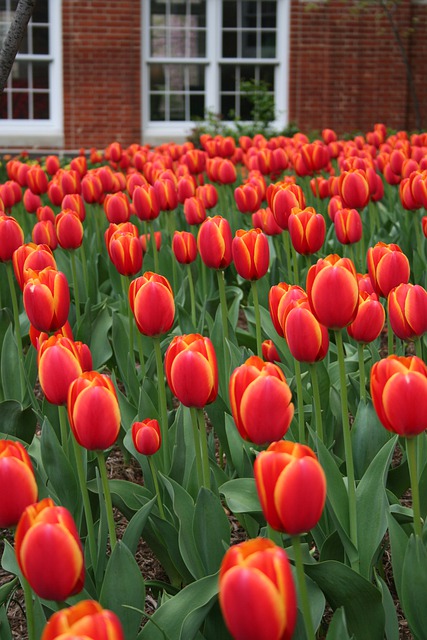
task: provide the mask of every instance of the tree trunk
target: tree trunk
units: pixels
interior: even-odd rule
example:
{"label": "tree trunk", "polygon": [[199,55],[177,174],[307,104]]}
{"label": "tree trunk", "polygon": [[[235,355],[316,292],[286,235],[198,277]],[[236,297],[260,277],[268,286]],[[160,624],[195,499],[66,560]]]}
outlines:
{"label": "tree trunk", "polygon": [[15,59],[22,41],[25,35],[28,23],[32,15],[37,0],[19,0],[12,22],[7,33],[0,52],[0,94],[4,89]]}

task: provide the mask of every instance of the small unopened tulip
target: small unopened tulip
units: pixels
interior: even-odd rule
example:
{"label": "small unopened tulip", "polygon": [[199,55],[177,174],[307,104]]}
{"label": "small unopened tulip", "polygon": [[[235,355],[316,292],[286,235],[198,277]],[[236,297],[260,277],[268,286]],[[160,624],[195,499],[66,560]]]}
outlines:
{"label": "small unopened tulip", "polygon": [[270,257],[268,239],[266,235],[259,229],[251,229],[247,231],[240,229],[237,230],[232,242],[232,253],[234,264],[239,275],[248,280],[257,280],[263,277],[267,273],[269,266],[269,259]]}
{"label": "small unopened tulip", "polygon": [[157,420],[148,418],[140,422],[136,422],[132,424],[131,433],[134,446],[138,453],[148,456],[155,454],[159,449],[161,445],[161,435],[160,426]]}
{"label": "small unopened tulip", "polygon": [[163,276],[150,272],[146,272],[141,276],[132,281],[129,288],[129,301],[139,331],[143,334],[149,336],[158,336],[169,331],[172,327],[174,321],[175,307],[173,292],[169,281]]}
{"label": "small unopened tulip", "polygon": [[41,640],[67,640],[84,638],[84,640],[124,640],[124,632],[120,621],[116,614],[109,610],[104,608],[97,602],[93,600],[83,600],[68,608],[61,609],[53,614],[48,621],[42,633]]}
{"label": "small unopened tulip", "polygon": [[427,330],[427,291],[420,285],[415,285],[408,283],[402,283],[390,291],[387,301],[388,307],[388,316],[391,327],[396,336],[402,340],[412,340],[416,338],[420,338]]}
{"label": "small unopened tulip", "polygon": [[23,290],[23,299],[24,307],[30,322],[36,329],[46,332],[50,332],[55,331],[63,326],[68,318],[70,302],[70,297],[68,283],[64,274],[50,267],[47,267],[38,272],[30,272]]}
{"label": "small unopened tulip", "polygon": [[232,262],[232,234],[230,225],[228,220],[218,215],[219,216],[209,217],[200,226],[197,238],[197,245],[202,260],[209,268],[218,269],[225,269]]}
{"label": "small unopened tulip", "polygon": [[175,231],[172,241],[172,250],[177,261],[182,264],[190,264],[197,258],[197,245],[195,236],[189,232],[183,231]]}
{"label": "small unopened tulip", "polygon": [[0,528],[7,528],[15,526],[18,522],[25,508],[29,505],[37,501],[38,490],[34,474],[33,466],[27,452],[21,443],[5,439],[0,441],[0,485],[5,489],[1,492],[0,499]]}

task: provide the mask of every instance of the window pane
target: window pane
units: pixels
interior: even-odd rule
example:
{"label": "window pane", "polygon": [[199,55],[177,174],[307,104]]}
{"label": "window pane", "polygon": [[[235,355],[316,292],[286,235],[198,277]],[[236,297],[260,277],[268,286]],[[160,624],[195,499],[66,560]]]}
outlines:
{"label": "window pane", "polygon": [[266,2],[261,2],[261,24],[262,28],[276,28],[276,2]]}
{"label": "window pane", "polygon": [[12,117],[15,119],[29,119],[28,93],[13,93],[12,96]]}
{"label": "window pane", "polygon": [[49,111],[49,95],[46,93],[39,93],[41,94],[35,93],[37,94],[33,94],[34,112],[34,119],[49,119],[50,116]]}
{"label": "window pane", "polygon": [[261,58],[274,58],[276,54],[276,36],[275,32],[265,32],[261,34]]}
{"label": "window pane", "polygon": [[33,48],[32,53],[37,54],[49,54],[49,31],[47,27],[40,27],[32,26]]}
{"label": "window pane", "polygon": [[254,31],[242,31],[242,52],[241,56],[245,58],[257,58],[257,33]]}
{"label": "window pane", "polygon": [[152,0],[151,5],[150,18],[150,22],[151,26],[158,26],[166,24],[166,2],[157,2]]}
{"label": "window pane", "polygon": [[204,75],[204,67],[200,65],[190,65],[188,68],[190,91],[204,91],[205,87]]}
{"label": "window pane", "polygon": [[255,80],[255,66],[251,65],[242,65],[240,66],[241,74],[241,79],[242,81]]}
{"label": "window pane", "polygon": [[205,110],[205,100],[204,95],[192,94],[190,97],[190,119],[192,120],[196,118],[203,118]]}
{"label": "window pane", "polygon": [[240,110],[239,117],[243,120],[251,120],[253,116],[252,112],[253,108],[253,104],[244,96],[241,96],[240,101]]}
{"label": "window pane", "polygon": [[224,58],[237,58],[237,32],[233,31],[223,31],[222,38],[222,49],[223,53],[222,54]]}
{"label": "window pane", "polygon": [[170,89],[176,91],[182,91],[184,88],[184,67],[181,65],[168,65],[168,69],[170,81]]}
{"label": "window pane", "polygon": [[166,56],[166,29],[151,29],[151,56],[156,57],[162,57]]}
{"label": "window pane", "polygon": [[274,92],[274,85],[275,87],[274,78],[274,71],[275,67],[272,65],[260,65],[259,70],[259,74],[260,80],[267,84],[269,88]]}
{"label": "window pane", "polygon": [[222,10],[223,28],[237,28],[237,6],[236,2],[228,0],[224,0],[222,4]]}
{"label": "window pane", "polygon": [[186,31],[182,29],[177,30],[172,30],[170,34],[170,40],[171,44],[170,55],[177,57],[177,56],[182,57],[186,57]]}
{"label": "window pane", "polygon": [[179,120],[185,120],[185,99],[184,95],[176,94],[171,94],[170,99],[170,120],[174,121]]}
{"label": "window pane", "polygon": [[32,63],[33,73],[33,87],[40,89],[49,89],[49,72],[48,63],[37,62]]}
{"label": "window pane", "polygon": [[231,65],[223,65],[221,68],[221,92],[228,91],[234,91],[236,88],[236,78],[235,67]]}
{"label": "window pane", "polygon": [[221,95],[221,113],[225,120],[232,120],[235,116],[236,107],[235,102],[235,96],[225,95]]}
{"label": "window pane", "polygon": [[7,108],[7,95],[4,91],[0,96],[0,118],[5,119],[8,117]]}
{"label": "window pane", "polygon": [[244,1],[241,3],[242,19],[242,26],[248,28],[257,29],[257,2],[252,0],[250,1]]}
{"label": "window pane", "polygon": [[17,89],[28,88],[29,84],[28,77],[28,63],[24,62],[15,62],[12,69],[11,79],[12,81],[12,88]]}
{"label": "window pane", "polygon": [[151,95],[150,102],[150,116],[151,120],[156,121],[165,121],[165,97],[164,93],[159,95]]}
{"label": "window pane", "polygon": [[164,65],[158,64],[154,64],[150,66],[150,91],[157,91],[165,89],[165,72]]}
{"label": "window pane", "polygon": [[32,16],[32,23],[43,23],[45,24],[49,22],[48,9],[48,4],[47,0],[37,0]]}
{"label": "window pane", "polygon": [[202,27],[206,27],[206,4],[205,0],[193,0],[190,4],[190,10],[191,16],[196,16],[190,20],[192,25],[195,18],[197,26]]}

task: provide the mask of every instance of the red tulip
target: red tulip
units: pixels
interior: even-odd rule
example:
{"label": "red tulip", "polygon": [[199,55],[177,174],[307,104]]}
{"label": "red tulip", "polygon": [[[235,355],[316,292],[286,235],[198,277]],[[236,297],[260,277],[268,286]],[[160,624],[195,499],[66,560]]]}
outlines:
{"label": "red tulip", "polygon": [[48,188],[48,179],[46,174],[43,170],[39,165],[32,165],[26,173],[26,184],[33,194],[41,195],[47,192]]}
{"label": "red tulip", "polygon": [[411,340],[422,336],[427,330],[427,292],[421,285],[414,285],[407,283],[402,283],[391,290],[387,298],[388,310],[388,316],[391,328],[398,338],[402,340]]}
{"label": "red tulip", "polygon": [[160,426],[157,420],[148,418],[140,422],[136,422],[132,424],[131,433],[134,446],[136,450],[139,453],[147,456],[155,454],[159,449],[161,445],[161,435]]}
{"label": "red tulip", "polygon": [[345,207],[350,208],[363,209],[368,204],[370,197],[370,191],[368,181],[363,170],[356,169],[351,171],[344,171],[339,178],[339,189],[342,200]]}
{"label": "red tulip", "polygon": [[202,223],[206,218],[206,211],[203,202],[200,198],[194,197],[187,198],[184,203],[184,215],[186,220],[189,225],[198,225]]}
{"label": "red tulip", "polygon": [[30,271],[23,290],[23,301],[26,313],[31,324],[37,329],[41,331],[50,332],[55,331],[63,326],[68,318],[70,302],[70,297],[68,283],[64,274],[50,267],[47,267],[38,272]]}
{"label": "red tulip", "polygon": [[[94,173],[87,173],[82,180],[81,186],[82,195],[86,203],[98,203],[102,201],[104,191],[102,182],[100,176]],[[62,197],[61,200],[62,203]]]}
{"label": "red tulip", "polygon": [[292,536],[299,535],[312,529],[318,522],[322,514],[326,498],[326,479],[323,470],[314,453],[308,446],[282,440],[273,443],[264,451],[257,456],[254,465],[254,474],[258,494],[264,515],[268,523],[273,529],[284,532]]}
{"label": "red tulip", "polygon": [[63,200],[61,204],[61,209],[70,209],[76,212],[82,222],[85,220],[86,214],[85,206],[83,198],[80,194],[75,193],[73,194],[69,194],[65,195]]}
{"label": "red tulip", "polygon": [[170,179],[157,179],[154,183],[154,187],[157,197],[161,211],[165,211],[174,210],[178,204],[177,189],[176,185],[174,181]]}
{"label": "red tulip", "polygon": [[196,196],[196,191],[197,185],[195,179],[193,175],[185,175],[178,179],[177,190],[178,201],[183,204],[187,198]]}
{"label": "red tulip", "polygon": [[359,289],[359,302],[357,314],[353,322],[347,326],[347,333],[356,341],[364,344],[368,344],[378,338],[384,326],[385,318],[385,311],[383,306],[378,299],[378,296],[374,293],[369,293]]}
{"label": "red tulip", "polygon": [[26,189],[23,198],[23,202],[25,209],[28,213],[35,213],[42,203],[41,199],[39,195],[33,193],[30,189]]}
{"label": "red tulip", "polygon": [[46,498],[41,501],[27,507],[20,518],[15,535],[15,551],[19,566],[24,576],[32,588],[39,597],[51,600],[64,601],[70,596],[80,592],[84,583],[84,563],[82,547],[76,526],[69,511],[63,507],[55,505],[51,498]]}
{"label": "red tulip", "polygon": [[157,336],[167,332],[171,329],[174,321],[175,307],[173,292],[169,282],[165,277],[151,272],[145,272],[142,276],[132,281],[129,288],[129,300],[131,308],[135,318],[138,329],[142,334],[149,336]]}
{"label": "red tulip", "polygon": [[301,187],[298,185],[286,182],[282,182],[275,185],[267,194],[268,203],[272,211],[274,217],[278,225],[284,230],[288,229],[288,220],[293,208],[304,209],[305,207],[305,198]]}
{"label": "red tulip", "polygon": [[138,230],[136,226],[129,223],[120,223],[122,224],[110,226],[105,233],[105,238],[109,257],[119,273],[126,276],[134,275],[141,270],[143,262],[143,249],[138,236]]}
{"label": "red tulip", "polygon": [[263,341],[261,347],[262,345],[262,355],[264,360],[272,363],[281,361],[278,351],[272,340],[268,339]]}
{"label": "red tulip", "polygon": [[[146,253],[151,241],[151,234],[150,233],[146,234],[142,234],[138,237],[142,248],[143,256]],[[156,246],[157,251],[159,252],[161,247],[162,239],[162,231],[154,231],[154,238]]]}
{"label": "red tulip", "polygon": [[229,222],[224,218],[218,215],[213,217],[208,217],[202,224],[199,229],[197,240],[198,249],[202,260],[209,268],[218,269],[225,269],[232,262],[232,234]]}
{"label": "red tulip", "polygon": [[248,280],[257,280],[263,277],[267,273],[269,266],[269,257],[270,259],[268,239],[266,235],[259,229],[251,229],[247,231],[238,229],[232,242],[232,253],[234,264],[239,275]]}
{"label": "red tulip", "polygon": [[328,330],[324,325],[320,324],[312,312],[308,300],[300,299],[290,303],[284,316],[281,321],[287,343],[292,356],[298,361],[312,363],[321,360],[326,356],[329,346],[329,341]]}
{"label": "red tulip", "polygon": [[55,223],[58,242],[63,249],[76,249],[81,246],[83,239],[83,226],[78,213],[70,209],[67,209],[62,211],[56,216]]}
{"label": "red tulip", "polygon": [[89,450],[106,450],[114,444],[118,436],[120,428],[120,413],[118,401],[114,386],[109,376],[93,371],[86,371],[79,375],[69,386],[67,404],[69,421],[73,433],[78,443],[83,447]]}
{"label": "red tulip", "polygon": [[378,296],[388,297],[390,290],[402,283],[407,283],[410,275],[410,265],[408,259],[397,244],[387,244],[379,242],[373,247],[368,248],[367,255],[367,265],[373,288]]}
{"label": "red tulip", "polygon": [[253,213],[260,208],[262,200],[262,195],[256,185],[250,183],[246,183],[235,188],[234,197],[238,210],[243,213]]}
{"label": "red tulip", "polygon": [[260,227],[266,235],[272,236],[275,235],[279,235],[284,231],[277,223],[269,207],[265,208],[266,209],[261,208],[252,215],[252,224],[254,228]]}
{"label": "red tulip", "polygon": [[13,254],[16,249],[24,243],[24,235],[22,229],[16,219],[11,216],[0,215],[0,262],[6,262],[12,259]]}
{"label": "red tulip", "polygon": [[58,156],[54,155],[50,155],[48,156],[47,156],[45,161],[46,169],[47,173],[52,176],[53,175],[60,169],[60,162]]}
{"label": "red tulip", "polygon": [[147,221],[157,218],[160,212],[160,204],[155,190],[153,186],[147,184],[139,186],[134,188],[132,199],[136,214],[139,219]]}
{"label": "red tulip", "polygon": [[297,616],[297,604],[296,591],[288,558],[285,551],[266,538],[256,538],[231,546],[226,553],[221,564],[219,578],[219,602],[226,625],[234,640],[291,640],[295,628]]}
{"label": "red tulip", "polygon": [[211,340],[197,333],[175,337],[170,344],[165,355],[165,371],[168,384],[172,392],[184,406],[201,408],[215,400],[218,392],[218,372],[216,355]]}
{"label": "red tulip", "polygon": [[56,249],[58,245],[58,242],[55,225],[51,220],[41,220],[35,224],[32,230],[32,237],[33,243],[40,245],[43,244],[49,247],[52,251]]}
{"label": "red tulip", "polygon": [[269,292],[269,306],[270,316],[277,333],[282,337],[284,337],[284,327],[283,320],[288,308],[292,301],[307,297],[305,292],[299,285],[292,285],[282,282],[277,285],[272,286]]}
{"label": "red tulip", "polygon": [[107,220],[111,223],[117,224],[129,221],[130,215],[130,203],[125,193],[121,192],[111,193],[106,195],[103,205]]}
{"label": "red tulip", "polygon": [[294,412],[294,406],[291,401],[292,395],[283,372],[277,365],[265,362],[257,356],[251,356],[245,363],[234,370],[229,380],[229,392],[232,414],[240,435],[245,439],[257,444],[261,444],[282,438],[289,428]]}
{"label": "red tulip", "polygon": [[0,484],[3,488],[0,498],[0,528],[7,528],[15,526],[18,522],[25,508],[29,505],[37,501],[38,491],[33,468],[30,458],[27,452],[20,442],[5,439],[0,441]]}
{"label": "red tulip", "polygon": [[84,371],[92,370],[92,357],[88,346],[80,342],[75,342],[61,335],[54,335],[47,339],[39,341],[38,350],[38,369],[39,381],[43,392],[49,402],[56,405],[66,405],[69,385]]}
{"label": "red tulip", "polygon": [[336,211],[334,218],[334,226],[336,235],[339,242],[343,244],[352,244],[360,241],[362,237],[363,229],[361,217],[358,211],[354,209],[343,208]]}
{"label": "red tulip", "polygon": [[297,252],[303,255],[313,254],[321,248],[325,239],[326,231],[326,224],[322,215],[317,213],[312,207],[308,207],[302,210],[296,208],[292,209],[291,213],[288,219],[288,228],[291,241],[294,248]]}
{"label": "red tulip", "polygon": [[56,269],[56,263],[52,252],[49,246],[45,244],[26,243],[20,246],[14,253],[12,259],[13,266],[15,277],[21,290],[23,290],[28,275],[32,275],[33,271],[39,271],[48,266]]}
{"label": "red tulip", "polygon": [[41,640],[77,640],[77,638],[87,640],[124,640],[124,634],[121,623],[116,614],[107,609],[103,609],[99,603],[93,600],[83,600],[72,606],[59,610],[53,614],[47,623],[42,633]]}
{"label": "red tulip", "polygon": [[307,294],[312,311],[320,323],[331,329],[340,329],[351,323],[356,317],[359,299],[358,286],[355,267],[350,259],[342,258],[335,254],[331,254],[324,259],[320,259],[308,270],[306,286]]}
{"label": "red tulip", "polygon": [[209,183],[204,185],[198,186],[196,189],[196,196],[201,199],[206,209],[210,209],[216,206],[218,199],[218,193],[215,185]]}
{"label": "red tulip", "polygon": [[427,366],[418,356],[404,357],[391,355],[379,361],[372,366],[370,384],[371,394],[375,410],[381,422],[386,429],[402,436],[409,437],[415,436],[427,430]]}
{"label": "red tulip", "polygon": [[195,236],[192,233],[184,231],[175,231],[172,241],[172,250],[177,261],[182,264],[190,264],[197,258],[197,245]]}

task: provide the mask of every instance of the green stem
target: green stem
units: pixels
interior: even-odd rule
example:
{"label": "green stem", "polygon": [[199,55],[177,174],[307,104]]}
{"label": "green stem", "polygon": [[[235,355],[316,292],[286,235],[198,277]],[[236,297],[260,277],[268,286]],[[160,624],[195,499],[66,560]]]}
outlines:
{"label": "green stem", "polygon": [[418,338],[414,339],[415,353],[418,358],[423,359],[422,350],[422,341],[421,343],[422,338],[420,337],[416,337]]}
{"label": "green stem", "polygon": [[105,459],[103,451],[96,450],[96,455],[100,473],[103,490],[106,507],[106,512],[109,532],[111,551],[113,551],[117,541],[111,495],[108,481],[106,465]]}
{"label": "green stem", "polygon": [[206,425],[202,408],[198,408],[197,411],[198,422],[202,463],[203,485],[208,489],[210,485],[210,473],[209,460],[208,447]]}
{"label": "green stem", "polygon": [[69,429],[67,417],[67,408],[63,405],[59,405],[58,410],[60,426],[61,441],[62,447],[68,460],[69,457],[69,452],[68,441]]}
{"label": "green stem", "polygon": [[[356,500],[355,477],[351,437],[348,410],[347,387],[343,342],[341,330],[334,330],[335,335],[338,357],[340,381],[341,405],[342,413],[342,423],[344,444],[347,476],[347,486],[349,505],[349,516],[350,538],[356,550],[358,549],[357,537],[357,521]],[[352,561],[352,568],[358,572],[359,568],[358,560]]]}
{"label": "green stem", "polygon": [[87,261],[86,254],[83,242],[80,248],[83,276],[85,291],[86,299],[90,298],[89,297],[89,279],[87,267]]}
{"label": "green stem", "polygon": [[150,238],[152,247],[154,263],[154,271],[159,274],[159,259],[157,247],[155,237],[154,231],[154,227],[152,223],[149,223],[150,233]]}
{"label": "green stem", "polygon": [[196,330],[196,314],[195,295],[194,284],[191,267],[191,264],[187,264],[187,269],[189,285],[190,296],[191,310],[191,316],[193,325]]}
{"label": "green stem", "polygon": [[287,276],[288,282],[292,282],[292,269],[291,258],[290,239],[288,230],[284,230],[282,234],[284,247],[285,251],[287,267]]}
{"label": "green stem", "polygon": [[299,273],[298,266],[297,253],[295,249],[291,243],[291,248],[293,263],[293,271],[294,283],[299,286]]}
{"label": "green stem", "polygon": [[364,358],[364,346],[362,343],[358,343],[358,358],[359,362],[360,384],[360,398],[366,402],[367,398],[366,382],[366,378]]}
{"label": "green stem", "polygon": [[157,474],[157,470],[152,456],[148,456],[148,460],[151,472],[156,493],[158,507],[160,515],[165,520],[165,514],[163,505],[160,492]]}
{"label": "green stem", "polygon": [[200,437],[198,425],[198,419],[195,407],[190,407],[190,413],[192,422],[193,438],[195,451],[196,465],[198,484],[199,487],[203,486],[203,475],[202,458],[200,442]]}
{"label": "green stem", "polygon": [[223,329],[223,335],[224,339],[229,339],[228,325],[228,313],[226,298],[225,281],[224,274],[223,270],[217,270],[217,275],[219,294],[221,309],[221,313]]}
{"label": "green stem", "polygon": [[416,437],[408,437],[406,440],[406,449],[411,482],[412,500],[414,523],[414,531],[417,536],[421,537],[422,533],[422,528],[420,504],[420,499],[417,469],[417,441]]}
{"label": "green stem", "polygon": [[92,566],[95,571],[97,557],[97,550],[92,512],[86,480],[86,475],[83,463],[82,449],[74,437],[72,439],[76,463],[78,479],[82,497],[88,536],[90,556],[92,561]]}
{"label": "green stem", "polygon": [[268,538],[278,546],[282,547],[283,549],[283,538],[282,533],[276,530],[267,523],[267,526]]}
{"label": "green stem", "polygon": [[127,311],[128,318],[129,336],[129,349],[132,363],[135,367],[134,339],[134,316],[130,305],[128,299],[129,279],[125,276],[121,274],[121,281],[124,300]]}
{"label": "green stem", "polygon": [[136,334],[137,336],[137,340],[139,359],[140,367],[141,379],[144,379],[146,374],[145,363],[143,348],[142,336],[140,332],[138,330]]}
{"label": "green stem", "polygon": [[75,257],[74,251],[70,251],[71,263],[73,280],[74,290],[74,295],[76,315],[76,323],[78,328],[80,321],[80,303],[77,276]]}
{"label": "green stem", "polygon": [[313,394],[313,400],[315,412],[315,420],[317,437],[318,437],[320,441],[324,442],[323,429],[322,418],[320,396],[318,380],[317,371],[317,367],[315,363],[310,363],[310,370],[312,386]]}
{"label": "green stem", "polygon": [[36,640],[35,622],[34,615],[34,611],[33,596],[31,588],[27,580],[22,576],[21,582],[24,594],[26,613],[28,636],[28,640]]}
{"label": "green stem", "polygon": [[261,326],[260,307],[259,303],[258,288],[258,284],[257,280],[251,281],[251,286],[253,298],[254,309],[255,317],[256,333],[257,351],[257,355],[262,359],[262,349]]}
{"label": "green stem", "polygon": [[168,419],[167,408],[166,391],[162,357],[159,337],[153,337],[155,356],[157,369],[158,385],[158,398],[162,444],[164,466],[165,472],[167,467],[169,459],[168,430]]}
{"label": "green stem", "polygon": [[298,360],[294,360],[295,374],[297,389],[297,397],[298,419],[298,439],[301,444],[305,444],[306,442],[304,412],[303,391],[302,387],[301,368],[300,362]]}
{"label": "green stem", "polygon": [[24,400],[26,386],[24,368],[24,357],[23,353],[22,340],[19,317],[19,311],[14,279],[12,263],[13,262],[9,261],[6,264],[7,275],[11,298],[14,322],[15,333],[18,353],[19,365],[18,363],[21,392],[21,399]]}
{"label": "green stem", "polygon": [[307,640],[314,640],[315,636],[311,614],[310,605],[307,588],[305,577],[301,547],[300,536],[292,536],[292,545],[294,553],[296,571],[299,590],[300,601],[306,633]]}

